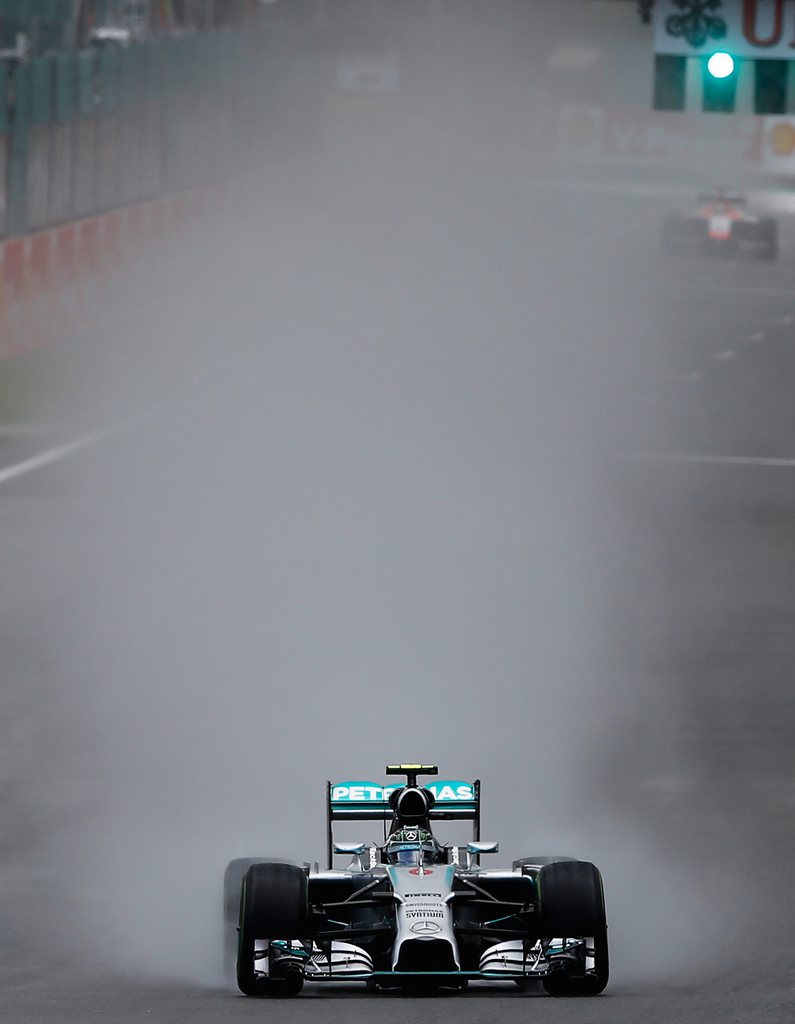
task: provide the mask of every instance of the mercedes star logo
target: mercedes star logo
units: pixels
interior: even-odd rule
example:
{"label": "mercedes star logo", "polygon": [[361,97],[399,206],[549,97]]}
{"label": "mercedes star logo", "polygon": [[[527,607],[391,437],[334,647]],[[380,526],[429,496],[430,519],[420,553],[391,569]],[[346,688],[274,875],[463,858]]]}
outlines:
{"label": "mercedes star logo", "polygon": [[427,920],[423,920],[417,922],[411,926],[411,931],[415,933],[428,935],[438,933],[441,929],[439,925],[433,921]]}

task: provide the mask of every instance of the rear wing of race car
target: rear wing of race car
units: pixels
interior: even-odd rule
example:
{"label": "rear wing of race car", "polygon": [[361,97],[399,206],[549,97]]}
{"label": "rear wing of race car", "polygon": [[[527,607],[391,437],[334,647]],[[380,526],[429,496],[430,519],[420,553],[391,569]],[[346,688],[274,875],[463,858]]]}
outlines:
{"label": "rear wing of race car", "polygon": [[[403,785],[384,785],[380,783],[359,780],[335,782],[328,780],[327,785],[327,860],[329,869],[333,863],[333,823],[338,820],[353,821],[389,821],[395,812],[388,799],[393,791],[402,789]],[[469,782],[461,780],[435,780],[424,787],[434,794],[435,802],[429,813],[430,820],[471,820],[473,824],[473,841],[480,841],[480,780]]]}

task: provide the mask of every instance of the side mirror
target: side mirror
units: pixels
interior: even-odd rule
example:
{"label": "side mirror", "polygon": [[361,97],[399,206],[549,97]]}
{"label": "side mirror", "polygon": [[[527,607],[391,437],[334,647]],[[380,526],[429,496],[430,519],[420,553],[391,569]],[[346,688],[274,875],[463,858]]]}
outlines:
{"label": "side mirror", "polygon": [[473,863],[480,863],[477,859],[482,854],[498,852],[499,846],[498,842],[470,841],[465,848],[467,856],[466,861],[467,868],[471,868]]}
{"label": "side mirror", "polygon": [[355,868],[360,871],[366,870],[365,863],[367,858],[368,865],[372,868],[376,862],[376,848],[365,843],[343,842],[336,842],[333,847],[334,852],[339,854],[348,855],[352,858],[351,867],[355,865]]}
{"label": "side mirror", "polygon": [[497,853],[499,850],[499,842],[473,841],[468,843],[466,848],[468,853],[472,855],[477,855],[489,853]]}
{"label": "side mirror", "polygon": [[340,854],[345,854],[353,856],[363,856],[367,848],[366,844],[353,842],[336,842],[333,847],[334,852]]}

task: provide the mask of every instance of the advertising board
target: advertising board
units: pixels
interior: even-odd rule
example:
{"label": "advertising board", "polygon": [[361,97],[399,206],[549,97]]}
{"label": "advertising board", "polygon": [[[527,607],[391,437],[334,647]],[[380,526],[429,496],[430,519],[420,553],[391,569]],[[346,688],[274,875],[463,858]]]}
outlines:
{"label": "advertising board", "polygon": [[708,55],[718,50],[727,52],[736,57],[762,59],[795,59],[795,0],[709,0],[656,0],[654,11],[654,48],[656,53],[685,56]]}

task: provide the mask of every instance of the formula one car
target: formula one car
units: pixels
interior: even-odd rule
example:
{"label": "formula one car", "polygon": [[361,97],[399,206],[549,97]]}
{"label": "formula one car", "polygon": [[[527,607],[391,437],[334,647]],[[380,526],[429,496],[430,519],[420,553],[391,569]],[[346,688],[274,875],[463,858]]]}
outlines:
{"label": "formula one car", "polygon": [[[527,856],[513,861],[511,869],[482,869],[480,857],[498,852],[498,843],[480,840],[480,781],[443,780],[421,787],[417,777],[439,774],[436,765],[402,764],[386,767],[387,776],[406,775],[406,785],[392,786],[366,781],[327,782],[327,869],[260,858],[240,858],[230,862],[224,876],[225,952],[228,971],[246,997],[297,996],[305,982],[364,982],[372,989],[463,989],[473,980],[514,982],[523,988],[535,980],[552,996],[592,996],[604,991],[609,973],[606,911],[601,876],[594,864],[565,857]],[[334,842],[333,825],[336,820],[391,822],[381,843]],[[433,821],[472,820],[474,837],[463,846],[440,843],[430,830]],[[348,866],[334,869],[334,854],[348,857]]]}
{"label": "formula one car", "polygon": [[778,227],[775,218],[755,216],[747,208],[747,201],[743,196],[719,192],[699,195],[695,208],[689,213],[669,213],[664,216],[662,243],[664,252],[671,254],[687,253],[744,256],[760,260],[774,260],[778,253]]}

